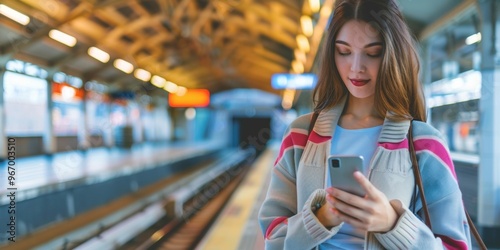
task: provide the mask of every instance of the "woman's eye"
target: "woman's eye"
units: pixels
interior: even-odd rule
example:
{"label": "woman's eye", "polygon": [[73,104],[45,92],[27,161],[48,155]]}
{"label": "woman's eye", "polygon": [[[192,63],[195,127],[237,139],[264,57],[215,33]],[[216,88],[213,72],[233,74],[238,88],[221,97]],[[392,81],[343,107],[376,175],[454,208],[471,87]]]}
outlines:
{"label": "woman's eye", "polygon": [[338,51],[338,54],[343,56],[348,55],[351,53],[347,51]]}
{"label": "woman's eye", "polygon": [[383,54],[379,53],[377,54],[368,54],[369,57],[379,57]]}
{"label": "woman's eye", "polygon": [[382,54],[382,50],[376,49],[375,50],[371,50],[367,51],[367,55],[370,57],[380,57]]}

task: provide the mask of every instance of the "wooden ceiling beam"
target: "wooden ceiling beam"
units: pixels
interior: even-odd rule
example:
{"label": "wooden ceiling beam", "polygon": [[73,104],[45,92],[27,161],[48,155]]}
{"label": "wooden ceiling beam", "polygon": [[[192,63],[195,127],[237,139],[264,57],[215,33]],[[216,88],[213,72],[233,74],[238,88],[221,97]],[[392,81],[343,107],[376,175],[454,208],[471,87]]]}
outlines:
{"label": "wooden ceiling beam", "polygon": [[[202,28],[205,26],[210,26],[212,17],[214,10],[214,6],[210,3],[209,3],[206,8],[202,10],[198,17],[194,22],[192,26],[191,33],[193,36],[198,38],[202,32]],[[212,32],[208,33],[211,34],[211,33]]]}
{"label": "wooden ceiling beam", "polygon": [[247,65],[244,64],[249,64],[254,65],[267,70],[274,73],[279,73],[288,72],[288,68],[286,68],[281,65],[276,64],[271,62],[260,60],[253,58],[249,57],[245,57],[240,59],[238,64],[238,68],[245,68]]}
{"label": "wooden ceiling beam", "polygon": [[[88,15],[91,8],[90,9],[86,2],[82,2],[81,4],[72,11],[68,13],[65,19],[61,21],[57,22],[53,20],[47,19],[47,23],[45,23],[30,36],[28,41],[26,41],[15,47],[11,47],[6,49],[4,53],[13,56],[17,52],[37,42],[48,34],[51,29],[57,29],[66,24],[79,17],[84,15]],[[34,12],[31,14],[34,15],[33,13],[38,13]],[[23,2],[18,2],[21,3]],[[29,7],[32,8],[34,7]]]}

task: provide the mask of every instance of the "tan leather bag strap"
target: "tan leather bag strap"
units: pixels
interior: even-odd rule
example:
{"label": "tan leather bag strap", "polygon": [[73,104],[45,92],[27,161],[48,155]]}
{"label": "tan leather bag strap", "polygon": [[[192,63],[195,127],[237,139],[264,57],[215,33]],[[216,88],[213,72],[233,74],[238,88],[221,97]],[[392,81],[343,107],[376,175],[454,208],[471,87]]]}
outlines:
{"label": "tan leather bag strap", "polygon": [[416,155],[413,142],[412,127],[412,122],[410,122],[410,126],[409,128],[408,135],[409,149],[411,157],[413,173],[414,173],[415,182],[419,189],[419,195],[421,199],[422,205],[423,210],[424,210],[425,219],[425,223],[431,230],[432,228],[429,212],[428,210],[427,203],[425,198],[423,185]]}
{"label": "tan leather bag strap", "polygon": [[[412,121],[408,132],[409,148],[410,153],[412,162],[412,166],[415,178],[415,182],[419,189],[419,192],[423,207],[425,216],[425,222],[428,227],[432,229],[431,225],[429,212],[427,207],[427,203],[425,198],[424,191],[417,159],[413,143],[412,128]],[[481,250],[486,250],[487,248],[474,225],[466,209],[465,212],[468,221],[469,227]]]}

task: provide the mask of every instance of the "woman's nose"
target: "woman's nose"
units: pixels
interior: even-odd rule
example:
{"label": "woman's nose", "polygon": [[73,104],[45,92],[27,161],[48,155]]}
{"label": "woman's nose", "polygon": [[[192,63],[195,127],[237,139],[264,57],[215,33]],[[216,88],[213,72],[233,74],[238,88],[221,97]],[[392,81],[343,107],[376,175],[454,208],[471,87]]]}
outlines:
{"label": "woman's nose", "polygon": [[351,71],[356,72],[363,72],[365,69],[363,63],[363,61],[360,55],[354,55],[351,66]]}

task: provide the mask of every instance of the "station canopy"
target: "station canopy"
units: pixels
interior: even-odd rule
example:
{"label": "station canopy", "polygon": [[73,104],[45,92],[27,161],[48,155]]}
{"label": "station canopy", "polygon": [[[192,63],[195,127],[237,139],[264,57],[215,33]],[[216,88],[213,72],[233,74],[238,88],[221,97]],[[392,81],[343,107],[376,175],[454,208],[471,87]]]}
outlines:
{"label": "station canopy", "polygon": [[[53,0],[49,1],[29,0],[2,0],[0,6],[0,66],[4,68],[8,60],[17,59],[36,64],[52,72],[60,72],[79,77],[85,81],[98,81],[109,85],[111,91],[124,90],[165,94],[165,90],[152,85],[149,80],[154,76],[159,76],[182,87],[197,89],[207,89],[212,93],[238,88],[259,89],[273,94],[281,91],[271,88],[271,76],[276,73],[289,73],[294,70],[308,72],[312,71],[323,32],[327,22],[331,14],[324,7],[333,6],[334,0],[317,0],[322,8],[315,11],[309,1],[299,0],[130,0]],[[416,35],[452,9],[468,1],[462,0],[430,0],[408,1],[399,0],[401,7],[411,27]],[[310,17],[315,31],[306,37],[310,46],[304,57],[298,52],[300,36],[305,34],[300,20],[305,16]],[[17,20],[9,17],[11,9],[21,14]],[[303,67],[292,67],[299,56]]]}

